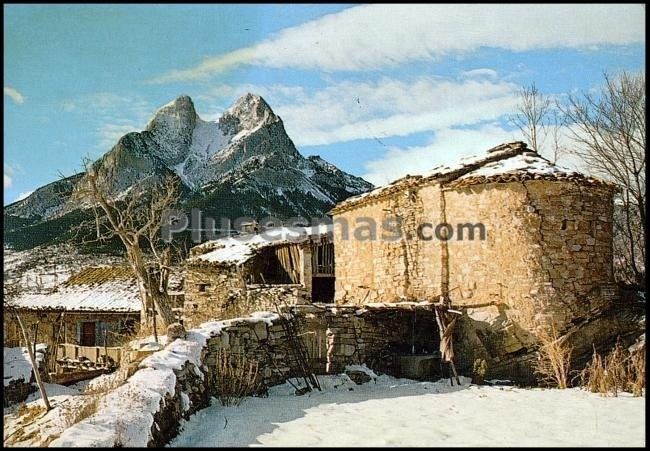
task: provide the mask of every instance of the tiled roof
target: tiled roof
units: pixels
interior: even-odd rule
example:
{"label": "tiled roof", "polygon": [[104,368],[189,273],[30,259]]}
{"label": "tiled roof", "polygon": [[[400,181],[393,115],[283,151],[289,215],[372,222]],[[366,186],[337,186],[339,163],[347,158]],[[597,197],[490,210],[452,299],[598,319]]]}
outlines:
{"label": "tiled roof", "polygon": [[73,275],[66,281],[47,294],[24,294],[10,300],[9,305],[19,308],[33,310],[58,310],[92,312],[138,312],[142,309],[137,282],[130,268],[125,266],[88,267]]}
{"label": "tiled roof", "polygon": [[457,187],[482,183],[503,183],[524,180],[567,180],[576,181],[588,184],[612,185],[602,181],[556,165],[547,160],[532,150],[528,149],[524,142],[517,141],[500,145],[490,149],[479,155],[462,159],[457,164],[450,166],[444,165],[435,167],[423,175],[407,175],[387,185],[357,196],[346,199],[335,206],[329,213],[336,214],[364,204],[369,201],[381,198],[409,187],[418,186],[426,182],[433,182],[443,184],[448,187]]}

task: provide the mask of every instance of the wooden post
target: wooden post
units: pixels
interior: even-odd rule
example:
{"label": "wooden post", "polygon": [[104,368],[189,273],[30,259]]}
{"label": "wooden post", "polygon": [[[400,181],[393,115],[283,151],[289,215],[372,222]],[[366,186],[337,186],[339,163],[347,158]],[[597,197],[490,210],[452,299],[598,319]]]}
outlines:
{"label": "wooden post", "polygon": [[104,339],[104,366],[107,367],[108,367],[108,362],[107,343],[107,332],[106,325],[103,331]]}
{"label": "wooden post", "polygon": [[153,316],[153,327],[155,342],[158,343],[157,325],[156,322],[156,312],[155,308],[156,307],[152,308]]}
{"label": "wooden post", "polygon": [[[26,347],[28,351],[30,358],[35,377],[45,405],[46,411],[48,411],[52,409],[40,376],[36,362],[34,353],[32,347],[30,346],[29,339],[26,332],[22,322],[18,313],[15,313],[24,338],[26,342]],[[35,350],[35,344],[34,347]]]}
{"label": "wooden post", "polygon": [[36,344],[38,340],[38,328],[40,320],[39,321],[39,322],[34,323],[33,330],[34,328],[33,334],[34,332],[33,345],[33,351],[35,355],[36,353]]}

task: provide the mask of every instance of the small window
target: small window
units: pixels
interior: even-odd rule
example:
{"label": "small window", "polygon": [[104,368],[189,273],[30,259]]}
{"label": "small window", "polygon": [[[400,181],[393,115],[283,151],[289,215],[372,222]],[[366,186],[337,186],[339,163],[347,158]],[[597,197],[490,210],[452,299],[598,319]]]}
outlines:
{"label": "small window", "polygon": [[209,288],[210,284],[200,283],[202,284],[198,284],[198,291],[203,293],[206,292],[208,286]]}

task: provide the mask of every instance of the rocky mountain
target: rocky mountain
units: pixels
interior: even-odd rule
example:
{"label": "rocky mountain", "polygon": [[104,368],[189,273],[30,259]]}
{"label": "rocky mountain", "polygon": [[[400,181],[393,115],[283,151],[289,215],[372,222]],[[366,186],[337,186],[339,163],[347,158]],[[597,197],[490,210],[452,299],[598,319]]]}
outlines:
{"label": "rocky mountain", "polygon": [[[158,110],[142,132],[124,134],[113,148],[93,163],[100,184],[115,196],[134,186],[153,182],[170,175],[180,181],[183,193],[183,203],[186,208],[201,208],[206,215],[215,218],[248,216],[258,218],[270,215],[284,219],[294,216],[314,217],[323,215],[337,202],[373,188],[370,183],[344,172],[317,156],[302,157],[286,132],[282,120],[260,96],[247,94],[238,99],[217,121],[206,121],[200,118],[190,97],[181,96]],[[78,192],[86,180],[86,174],[80,173],[69,178],[51,183],[38,189],[28,197],[5,207],[5,246],[22,249],[45,243],[61,241],[69,225],[80,219],[86,208]]]}

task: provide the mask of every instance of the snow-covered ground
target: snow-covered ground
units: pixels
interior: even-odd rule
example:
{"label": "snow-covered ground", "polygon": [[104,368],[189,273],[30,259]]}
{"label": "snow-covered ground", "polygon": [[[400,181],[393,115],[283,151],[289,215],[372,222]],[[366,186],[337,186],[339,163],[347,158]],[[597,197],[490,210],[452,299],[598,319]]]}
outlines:
{"label": "snow-covered ground", "polygon": [[4,409],[3,418],[3,442],[4,446],[31,447],[46,446],[55,437],[71,425],[72,412],[79,408],[83,402],[83,384],[67,387],[61,385],[44,383],[53,410],[45,414],[41,395],[39,391],[32,393],[25,402],[25,407],[36,410],[34,415],[20,415],[19,406],[14,405]]}
{"label": "snow-covered ground", "polygon": [[[24,347],[17,347],[11,348],[3,347],[3,376],[4,388],[14,381],[21,381],[29,384],[33,371],[29,355],[29,351]],[[47,348],[46,344],[40,343],[36,345],[35,361],[39,369],[44,359]]]}
{"label": "snow-covered ground", "polygon": [[358,387],[344,375],[320,377],[325,390],[295,397],[293,388],[288,384],[272,388],[268,398],[247,398],[237,407],[224,407],[215,399],[210,407],[199,412],[184,424],[182,433],[169,445],[174,447],[237,446],[590,446],[645,446],[645,398],[634,398],[627,394],[608,398],[577,389],[561,390],[526,389],[468,385],[450,387],[448,380],[431,383],[380,376],[374,380]]}
{"label": "snow-covered ground", "polygon": [[45,447],[54,439],[76,422],[75,418],[84,407],[88,405],[92,397],[98,398],[92,392],[101,391],[103,387],[110,385],[118,376],[117,372],[106,375],[102,375],[90,380],[82,381],[69,386],[54,384],[44,383],[45,389],[52,407],[51,411],[45,413],[40,390],[30,394],[22,409],[33,410],[33,414],[20,413],[21,406],[17,404],[4,408],[3,417],[3,445],[10,447]]}

